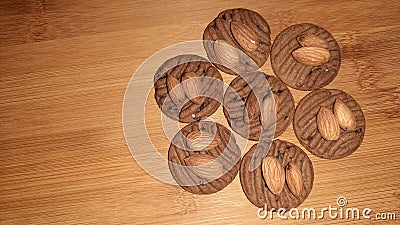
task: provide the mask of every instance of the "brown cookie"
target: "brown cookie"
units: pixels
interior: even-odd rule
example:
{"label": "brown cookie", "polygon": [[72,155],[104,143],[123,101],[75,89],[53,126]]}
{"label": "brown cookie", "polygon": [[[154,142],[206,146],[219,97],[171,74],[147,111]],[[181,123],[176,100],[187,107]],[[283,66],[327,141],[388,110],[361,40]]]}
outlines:
{"label": "brown cookie", "polygon": [[[311,191],[314,179],[314,174],[312,162],[304,151],[295,145],[289,142],[277,139],[272,142],[270,149],[268,143],[261,143],[253,145],[249,151],[243,157],[240,169],[240,179],[242,188],[248,200],[254,205],[260,208],[264,208],[266,203],[268,209],[275,208],[275,209],[282,208],[288,209],[298,207],[307,197]],[[281,167],[286,171],[290,162],[295,165],[301,170],[302,183],[298,198],[288,186],[287,178],[285,178],[285,182],[282,190],[278,196],[272,193],[263,176],[262,165],[262,161],[266,156],[271,156],[278,160]]]}
{"label": "brown cookie", "polygon": [[[270,31],[269,25],[261,15],[251,10],[240,8],[226,10],[220,13],[213,21],[209,23],[204,32],[203,37],[205,49],[209,58],[215,64],[217,68],[228,74],[234,74],[245,71],[255,71],[265,63],[269,56],[271,46]],[[215,41],[225,43],[232,47],[227,61],[221,60],[221,56],[216,55],[215,45]],[[233,59],[238,59],[232,66]],[[237,49],[236,53],[233,52]]]}
{"label": "brown cookie", "polygon": [[[285,131],[293,119],[295,107],[293,97],[289,89],[277,78],[261,72],[254,72],[256,73],[247,74],[245,78],[238,76],[230,83],[230,88],[227,89],[224,96],[224,114],[233,130],[245,138],[256,141],[268,141],[273,137],[277,137]],[[263,106],[268,103],[276,105],[268,111],[263,110]],[[261,111],[267,112],[264,116]],[[274,113],[277,106],[277,113]]]}
{"label": "brown cookie", "polygon": [[[168,154],[169,166],[172,176],[183,189],[195,194],[210,194],[220,191],[233,181],[238,172],[240,165],[241,152],[236,142],[234,137],[230,131],[220,124],[209,121],[201,121],[189,124],[182,129],[174,138],[170,146]],[[207,137],[212,137],[208,145],[206,143],[204,148],[200,148],[198,142],[192,141],[194,135],[198,138]],[[197,167],[192,164],[203,160],[203,157],[206,161],[210,158],[215,161],[208,165]],[[196,136],[200,131],[201,137]]]}
{"label": "brown cookie", "polygon": [[192,55],[180,55],[168,60],[159,67],[154,77],[155,99],[162,112],[172,119],[187,123],[197,121],[213,114],[218,108],[222,101],[223,87],[222,78],[218,70],[208,61],[200,56]]}
{"label": "brown cookie", "polygon": [[[332,89],[323,89],[314,91],[305,96],[299,103],[296,109],[293,124],[295,133],[300,143],[309,151],[316,156],[327,159],[339,159],[347,156],[351,154],[361,145],[365,131],[365,119],[361,108],[357,102],[348,94],[340,90]],[[346,130],[340,129],[340,136],[338,140],[325,140],[318,129],[317,120],[317,115],[321,107],[326,107],[333,112],[333,107],[336,99],[340,99],[351,111],[356,119],[356,126],[354,130]]]}
{"label": "brown cookie", "polygon": [[[332,34],[323,28],[313,24],[304,23],[291,26],[280,33],[274,41],[271,52],[271,64],[275,74],[286,84],[291,87],[300,90],[315,90],[325,86],[331,82],[336,76],[339,70],[341,62],[341,56],[339,46]],[[294,51],[302,47],[320,47],[329,51],[330,56],[328,61],[320,65],[306,65],[297,61],[293,55]],[[317,39],[323,44],[309,41],[306,44],[302,39],[307,36],[312,36]],[[317,50],[313,49],[314,53]]]}

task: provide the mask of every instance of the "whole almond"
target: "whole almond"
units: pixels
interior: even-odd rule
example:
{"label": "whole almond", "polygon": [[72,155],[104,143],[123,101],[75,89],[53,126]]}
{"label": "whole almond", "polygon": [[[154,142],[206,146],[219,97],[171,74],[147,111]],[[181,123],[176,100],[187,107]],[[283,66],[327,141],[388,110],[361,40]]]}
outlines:
{"label": "whole almond", "polygon": [[245,105],[249,120],[257,120],[260,115],[261,114],[259,104],[257,100],[256,95],[255,96],[254,92],[251,92],[248,97]]}
{"label": "whole almond", "polygon": [[284,170],[282,166],[276,157],[271,156],[267,156],[267,157],[263,159],[262,166],[262,174],[265,181],[269,189],[273,194],[278,195],[281,193],[284,187],[285,181],[285,175]]}
{"label": "whole almond", "polygon": [[204,131],[203,132],[197,131],[191,131],[187,136],[187,142],[189,149],[193,150],[194,151],[207,151],[215,148],[221,143],[221,139],[216,135],[215,137],[211,134],[208,133]]}
{"label": "whole almond", "polygon": [[222,176],[223,174],[223,165],[219,162],[217,161],[215,157],[209,155],[201,154],[194,154],[196,155],[191,155],[185,158],[184,159],[185,165],[190,166],[190,170],[191,170],[197,175],[202,178],[208,179],[209,180],[213,180]]}
{"label": "whole almond", "polygon": [[289,163],[286,167],[286,180],[289,190],[297,197],[299,197],[303,187],[303,180],[301,171],[298,166],[292,163]]}
{"label": "whole almond", "polygon": [[322,137],[326,140],[338,140],[340,135],[340,129],[339,124],[335,116],[330,109],[329,109],[325,107],[321,107],[317,115],[317,126],[320,133]]}
{"label": "whole almond", "polygon": [[172,76],[168,76],[167,79],[167,87],[169,95],[174,103],[177,105],[179,105],[185,102],[186,97],[182,88],[183,87],[179,85],[180,83],[178,79]]}
{"label": "whole almond", "polygon": [[328,62],[330,58],[330,52],[326,49],[318,47],[301,47],[292,52],[292,54],[295,60],[302,64],[312,66],[319,66],[324,64]]}
{"label": "whole almond", "polygon": [[183,75],[182,80],[182,84],[184,92],[189,99],[196,104],[200,105],[204,102],[205,98],[204,96],[201,96],[201,91],[202,87],[201,86],[201,82],[200,78],[196,73],[192,72],[188,72]]}
{"label": "whole almond", "polygon": [[259,40],[255,32],[249,27],[245,24],[240,22],[232,22],[231,25],[231,31],[235,39],[242,48],[247,51],[252,52],[256,50],[259,46]]}
{"label": "whole almond", "polygon": [[352,131],[356,129],[356,120],[354,115],[347,105],[340,100],[341,99],[336,99],[334,105],[334,113],[336,117],[340,127],[345,130],[347,130]]}
{"label": "whole almond", "polygon": [[323,39],[315,35],[309,34],[305,34],[297,37],[297,40],[299,44],[303,47],[318,47],[326,49],[330,48],[329,47],[328,42]]}
{"label": "whole almond", "polygon": [[229,68],[233,68],[238,64],[239,60],[239,55],[236,48],[230,45],[225,41],[220,39],[215,41],[214,46],[214,51],[217,58],[220,63],[224,66]]}
{"label": "whole almond", "polygon": [[[278,107],[278,96],[275,94],[271,94],[273,95],[267,95],[264,99],[261,105],[261,115],[260,119],[261,125],[265,128],[267,128],[275,124],[276,120],[276,114]],[[275,112],[275,117],[274,115]]]}

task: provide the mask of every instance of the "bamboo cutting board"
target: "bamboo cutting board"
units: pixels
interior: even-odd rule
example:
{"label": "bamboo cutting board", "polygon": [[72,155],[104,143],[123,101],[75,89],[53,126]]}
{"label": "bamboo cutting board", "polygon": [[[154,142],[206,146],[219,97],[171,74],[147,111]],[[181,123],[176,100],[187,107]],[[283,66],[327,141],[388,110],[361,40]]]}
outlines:
{"label": "bamboo cutting board", "polygon": [[[102,0],[86,1],[2,0],[0,4],[0,203],[0,224],[88,224],[200,224],[312,224],[315,220],[282,220],[277,218],[261,220],[257,216],[257,209],[246,198],[241,189],[238,177],[222,191],[208,196],[193,195],[176,186],[162,183],[145,172],[132,157],[125,141],[122,124],[122,107],[125,91],[134,72],[150,56],[163,48],[184,41],[201,39],[204,28],[219,12],[229,8],[240,7],[252,9],[264,16],[270,24],[273,38],[281,31],[291,25],[305,22],[314,23],[329,30],[337,40],[342,50],[342,64],[338,77],[326,88],[338,88],[352,95],[362,107],[366,120],[366,133],[361,147],[350,156],[339,160],[324,160],[307,153],[314,164],[315,176],[313,190],[299,209],[311,207],[319,210],[330,205],[335,206],[339,195],[347,198],[349,207],[372,208],[371,218],[378,212],[392,212],[400,217],[400,132],[400,66],[400,1],[231,1],[155,1]],[[159,123],[161,114],[151,94],[145,106],[137,106],[140,111],[145,107],[148,133],[160,154],[166,156],[169,144]],[[326,217],[318,223],[395,224],[395,221],[330,219]],[[280,138],[298,144],[291,126]],[[213,119],[227,125],[220,107]],[[291,89],[296,102],[308,93]],[[261,70],[272,75],[269,60]],[[229,83],[234,77],[224,74],[223,79]]]}

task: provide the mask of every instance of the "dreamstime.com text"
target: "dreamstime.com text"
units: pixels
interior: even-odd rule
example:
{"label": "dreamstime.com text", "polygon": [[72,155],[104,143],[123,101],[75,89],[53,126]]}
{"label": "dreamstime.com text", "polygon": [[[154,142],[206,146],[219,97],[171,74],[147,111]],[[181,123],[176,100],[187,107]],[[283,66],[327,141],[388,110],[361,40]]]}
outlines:
{"label": "dreamstime.com text", "polygon": [[[330,205],[327,207],[317,210],[313,208],[304,208],[301,210],[294,208],[287,210],[284,208],[275,209],[275,208],[268,209],[267,205],[265,204],[264,208],[258,208],[257,214],[260,219],[272,219],[276,218],[280,219],[285,220],[291,219],[296,220],[302,219],[307,220],[321,220],[325,218],[335,219],[356,220],[364,219],[373,220],[396,220],[396,214],[393,212],[375,212],[370,208],[362,208],[364,209],[346,207],[348,203],[346,197],[339,197],[336,202],[338,207]],[[274,218],[274,213],[276,214]]]}

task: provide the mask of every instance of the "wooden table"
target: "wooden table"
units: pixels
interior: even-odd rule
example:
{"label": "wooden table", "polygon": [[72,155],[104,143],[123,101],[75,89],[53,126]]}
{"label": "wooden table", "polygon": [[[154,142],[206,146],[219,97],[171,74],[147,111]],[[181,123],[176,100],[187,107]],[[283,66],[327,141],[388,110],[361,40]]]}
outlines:
{"label": "wooden table", "polygon": [[[270,219],[260,220],[257,216],[257,209],[243,195],[238,177],[227,187],[218,193],[206,196],[193,195],[176,186],[162,183],[145,172],[134,160],[125,142],[122,126],[122,106],[126,87],[134,72],[144,60],[161,49],[179,42],[201,39],[204,28],[220,11],[235,7],[243,7],[257,11],[267,19],[271,27],[273,38],[286,27],[297,23],[308,22],[317,24],[332,32],[342,49],[342,64],[338,77],[326,87],[341,89],[350,94],[359,102],[365,114],[367,127],[364,142],[354,154],[341,160],[323,160],[309,154],[315,168],[315,182],[311,194],[299,208],[310,207],[320,209],[329,205],[336,206],[336,199],[342,195],[348,199],[348,207],[371,208],[375,212],[395,212],[399,218],[400,196],[400,134],[400,88],[400,3],[396,1],[270,1],[221,1],[217,4],[212,1],[135,1],[121,0],[113,1],[97,0],[91,1],[31,0],[22,1],[2,0],[0,7],[0,224],[47,224],[52,223],[75,224],[136,224],[140,223],[221,224],[296,224],[293,220]],[[159,125],[160,112],[151,96],[145,109],[154,109],[147,114],[151,134],[158,151],[165,156],[169,145]],[[325,219],[319,223],[348,223],[369,224],[380,221]],[[280,138],[298,144],[291,126]],[[307,92],[292,90],[297,103]],[[220,108],[213,118],[225,123]],[[272,74],[269,60],[262,69]],[[297,224],[312,224],[313,220],[299,220]],[[223,74],[228,83],[233,77]],[[381,221],[385,225],[391,221]]]}

